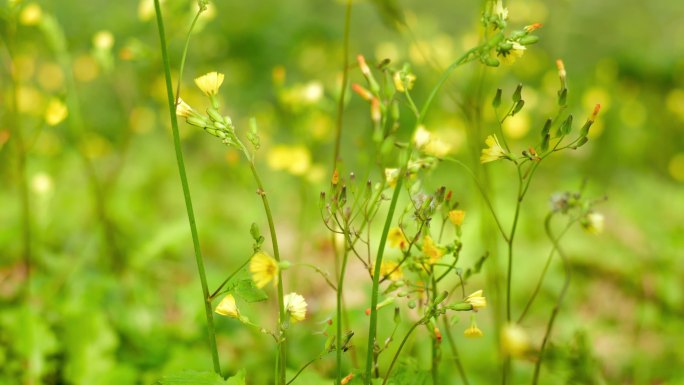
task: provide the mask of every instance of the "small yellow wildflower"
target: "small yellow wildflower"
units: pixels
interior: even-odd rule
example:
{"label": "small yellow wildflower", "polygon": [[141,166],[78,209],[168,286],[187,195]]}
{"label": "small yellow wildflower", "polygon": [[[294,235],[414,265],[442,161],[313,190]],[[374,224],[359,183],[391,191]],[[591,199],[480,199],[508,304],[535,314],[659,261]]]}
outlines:
{"label": "small yellow wildflower", "polygon": [[496,135],[489,135],[485,142],[489,147],[483,150],[480,159],[480,163],[485,163],[498,160],[506,157],[506,152],[501,146]]}
{"label": "small yellow wildflower", "polygon": [[252,274],[253,280],[258,288],[261,288],[267,285],[270,281],[274,280],[274,283],[277,283],[278,273],[279,268],[276,260],[261,250],[252,256],[249,267],[249,270]]}
{"label": "small yellow wildflower", "polygon": [[395,168],[386,168],[385,171],[385,175],[386,183],[391,187],[392,187],[396,186],[397,180],[399,176],[400,170],[401,169]]}
{"label": "small yellow wildflower", "polygon": [[498,57],[503,64],[512,64],[518,59],[523,56],[526,49],[526,47],[517,42],[512,41],[514,42],[510,42],[512,46],[510,49],[504,50],[500,50],[497,54]]}
{"label": "small yellow wildflower", "polygon": [[49,101],[45,114],[45,120],[48,125],[53,126],[57,125],[65,119],[68,115],[68,111],[67,106],[58,99],[54,98]]}
{"label": "small yellow wildflower", "polygon": [[582,225],[585,230],[586,231],[591,234],[599,234],[603,232],[604,226],[604,217],[601,213],[595,212],[591,212],[587,214],[582,222]]}
{"label": "small yellow wildflower", "polygon": [[179,98],[176,107],[176,114],[181,117],[185,117],[186,118],[194,115],[195,113],[193,109],[181,98]]}
{"label": "small yellow wildflower", "polygon": [[403,230],[399,227],[390,228],[387,238],[391,247],[398,247],[402,250],[405,250],[408,246],[408,242],[404,235]]}
{"label": "small yellow wildflower", "polygon": [[450,222],[455,226],[461,226],[464,220],[465,215],[465,211],[461,210],[450,210],[448,214]]}
{"label": "small yellow wildflower", "polygon": [[494,5],[494,9],[495,15],[499,17],[501,20],[506,21],[508,18],[508,9],[503,7],[502,1],[501,0],[497,0],[497,1]]}
{"label": "small yellow wildflower", "polygon": [[283,298],[286,311],[290,314],[291,320],[292,322],[296,322],[304,320],[306,315],[307,304],[303,296],[293,292],[288,294]]}
{"label": "small yellow wildflower", "polygon": [[221,301],[215,310],[216,313],[233,318],[240,318],[240,314],[236,304],[235,299],[232,294],[227,294]]}
{"label": "small yellow wildflower", "polygon": [[390,280],[395,281],[401,280],[403,278],[403,274],[401,268],[397,262],[393,261],[383,261],[381,265],[381,277],[384,277],[388,275]]}
{"label": "small yellow wildflower", "polygon": [[508,324],[503,329],[501,337],[502,350],[506,354],[515,357],[521,357],[526,353],[529,347],[529,337],[525,330],[521,326],[514,324]]}
{"label": "small yellow wildflower", "polygon": [[216,95],[224,79],[224,74],[216,72],[211,72],[206,74],[195,79],[196,84],[205,95],[210,96]]}
{"label": "small yellow wildflower", "polygon": [[406,92],[406,90],[411,90],[417,77],[411,73],[405,73],[402,80],[402,71],[398,71],[394,73],[393,80],[395,87],[398,92]]}
{"label": "small yellow wildflower", "polygon": [[417,127],[413,137],[416,147],[420,149],[421,148],[426,145],[430,142],[431,136],[430,132],[426,129],[424,125],[423,126],[422,124]]}
{"label": "small yellow wildflower", "polygon": [[19,16],[19,20],[20,24],[30,26],[37,25],[41,22],[42,18],[42,9],[38,4],[32,3],[24,7]]}
{"label": "small yellow wildflower", "polygon": [[425,255],[429,257],[429,263],[433,264],[439,261],[444,254],[444,250],[436,244],[430,236],[426,235],[423,239],[422,251]]}
{"label": "small yellow wildflower", "polygon": [[485,308],[487,305],[486,298],[481,294],[483,294],[483,290],[479,290],[469,295],[464,301],[465,302],[473,306],[473,310],[476,311],[480,309]]}
{"label": "small yellow wildflower", "polygon": [[469,338],[478,338],[483,336],[483,332],[478,328],[474,321],[473,321],[469,327],[464,331],[464,335]]}

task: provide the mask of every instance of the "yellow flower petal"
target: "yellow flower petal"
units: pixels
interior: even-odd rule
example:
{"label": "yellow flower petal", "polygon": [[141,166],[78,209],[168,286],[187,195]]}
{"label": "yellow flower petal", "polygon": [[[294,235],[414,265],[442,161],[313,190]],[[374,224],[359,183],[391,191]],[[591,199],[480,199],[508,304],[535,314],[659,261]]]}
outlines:
{"label": "yellow flower petal", "polygon": [[288,294],[283,298],[286,311],[290,314],[291,320],[292,322],[296,322],[304,320],[306,315],[307,304],[303,296],[293,292]]}
{"label": "yellow flower petal", "polygon": [[223,82],[224,78],[224,74],[216,72],[211,72],[206,74],[195,79],[196,84],[200,90],[208,96],[212,96],[217,94],[220,87]]}
{"label": "yellow flower petal", "polygon": [[261,250],[252,256],[249,267],[249,270],[252,274],[252,278],[258,288],[261,288],[267,285],[272,280],[277,284],[278,272],[279,268],[276,260]]}
{"label": "yellow flower petal", "polygon": [[234,297],[230,294],[227,294],[218,305],[215,310],[216,313],[233,318],[239,318],[240,316]]}

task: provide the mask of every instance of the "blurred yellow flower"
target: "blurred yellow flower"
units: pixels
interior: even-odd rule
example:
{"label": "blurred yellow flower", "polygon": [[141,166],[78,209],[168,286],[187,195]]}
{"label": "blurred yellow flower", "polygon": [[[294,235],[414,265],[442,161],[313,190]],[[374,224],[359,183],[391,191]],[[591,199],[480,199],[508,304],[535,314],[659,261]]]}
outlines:
{"label": "blurred yellow flower", "polygon": [[485,163],[498,160],[506,157],[506,153],[499,143],[498,139],[495,134],[487,136],[485,143],[488,145],[488,148],[482,150],[482,153],[480,159],[480,163]]}
{"label": "blurred yellow flower", "polygon": [[433,264],[439,261],[444,254],[444,250],[436,244],[430,236],[426,235],[423,239],[422,251],[425,255],[429,257],[429,263]]}
{"label": "blurred yellow flower", "polygon": [[583,227],[588,233],[593,234],[599,234],[603,232],[604,228],[604,217],[601,213],[593,212],[589,212],[585,217],[581,223]]}
{"label": "blurred yellow flower", "polygon": [[394,72],[393,80],[395,87],[398,92],[406,92],[406,90],[411,90],[417,77],[411,73],[405,73],[401,71]]}
{"label": "blurred yellow flower", "polygon": [[400,170],[401,169],[395,168],[386,168],[385,171],[385,176],[386,182],[388,186],[392,187],[396,186],[397,180],[399,176]]}
{"label": "blurred yellow flower", "polygon": [[278,273],[279,268],[277,261],[269,255],[262,251],[260,251],[252,256],[249,267],[249,271],[251,272],[253,280],[258,288],[261,288],[267,285],[272,279],[277,285]]}
{"label": "blurred yellow flower", "polygon": [[233,318],[239,318],[240,314],[238,309],[234,298],[232,294],[227,294],[221,301],[215,310],[216,313]]}
{"label": "blurred yellow flower", "polygon": [[442,158],[448,154],[451,150],[451,145],[437,138],[434,138],[428,142],[423,148],[423,152],[431,156],[438,158]]}
{"label": "blurred yellow flower", "polygon": [[485,308],[487,305],[486,298],[481,294],[483,294],[483,290],[479,290],[469,295],[464,301],[465,302],[473,306],[473,310],[476,311],[480,309]]}
{"label": "blurred yellow flower", "polygon": [[450,210],[448,214],[449,219],[451,223],[455,226],[461,226],[463,222],[466,213],[462,210]]}
{"label": "blurred yellow flower", "polygon": [[195,79],[195,83],[200,90],[207,96],[212,96],[217,94],[219,89],[223,82],[224,78],[224,74],[220,73],[214,71],[201,76]]}
{"label": "blurred yellow flower", "polygon": [[26,25],[28,26],[37,25],[41,22],[42,18],[42,10],[39,5],[34,3],[30,3],[23,8],[19,16],[19,20],[20,24]]}
{"label": "blurred yellow flower", "polygon": [[381,267],[380,271],[381,277],[389,276],[389,280],[396,281],[403,279],[403,274],[400,266],[397,262],[393,261],[382,261]]}
{"label": "blurred yellow flower", "polygon": [[405,250],[408,246],[408,242],[404,235],[403,230],[399,227],[395,227],[390,229],[387,237],[390,247],[397,247],[401,249],[401,250]]}
{"label": "blurred yellow flower", "polygon": [[291,321],[296,322],[304,320],[306,315],[307,304],[303,296],[293,292],[288,294],[283,298],[286,311],[288,312],[291,318]]}
{"label": "blurred yellow flower", "polygon": [[430,132],[426,129],[424,125],[423,126],[422,124],[417,127],[413,137],[415,145],[419,149],[428,144],[431,138],[431,136]]}
{"label": "blurred yellow flower", "polygon": [[112,48],[114,44],[114,37],[111,31],[103,30],[96,33],[93,37],[93,44],[96,48],[104,50],[108,50]]}
{"label": "blurred yellow flower", "polygon": [[498,16],[501,20],[506,21],[508,18],[508,9],[504,7],[501,0],[497,0],[495,4],[494,5],[494,12],[496,16]]}
{"label": "blurred yellow flower", "polygon": [[474,322],[464,331],[464,335],[469,338],[478,338],[483,336],[483,332],[479,329],[475,323]]}
{"label": "blurred yellow flower", "polygon": [[501,336],[502,351],[506,354],[515,357],[520,357],[525,354],[529,347],[529,337],[524,329],[520,326],[516,324],[508,324],[503,329]]}
{"label": "blurred yellow flower", "polygon": [[295,175],[304,175],[311,169],[311,156],[309,150],[304,146],[299,145],[295,146],[277,145],[270,150],[267,157],[267,161],[270,167],[275,170],[285,170]]}
{"label": "blurred yellow flower", "polygon": [[48,125],[54,126],[62,122],[68,115],[68,111],[67,107],[63,102],[56,98],[52,98],[48,103],[45,113],[45,120]]}

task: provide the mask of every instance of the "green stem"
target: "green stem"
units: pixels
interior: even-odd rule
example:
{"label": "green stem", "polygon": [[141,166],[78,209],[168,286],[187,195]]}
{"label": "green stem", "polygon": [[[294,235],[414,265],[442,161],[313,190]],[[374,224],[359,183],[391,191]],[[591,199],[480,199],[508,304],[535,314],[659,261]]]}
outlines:
{"label": "green stem", "polygon": [[342,261],[340,273],[337,286],[337,296],[336,333],[336,384],[340,384],[342,379],[342,334],[343,308],[343,299],[344,281],[349,251],[348,245],[348,241],[345,241],[345,246]]}
{"label": "green stem", "polygon": [[453,335],[452,335],[450,326],[447,319],[446,315],[442,318],[444,324],[446,336],[454,357],[454,362],[456,366],[462,380],[465,385],[470,385],[468,380],[462,363],[460,357],[457,347],[454,341]]}
{"label": "green stem", "polygon": [[182,53],[178,76],[179,80],[177,85],[175,97],[175,105],[177,105],[180,98],[180,92],[181,88],[184,69],[190,40],[191,35],[196,23],[204,9],[199,8],[197,13],[192,21],[187,33],[183,51]]}
{"label": "green stem", "polygon": [[11,103],[11,107],[9,115],[9,126],[13,131],[12,136],[16,138],[16,143],[21,213],[22,231],[23,255],[24,266],[26,273],[26,284],[24,288],[24,293],[27,297],[30,293],[30,283],[32,247],[31,214],[30,198],[29,191],[27,173],[26,169],[27,157],[25,141],[19,117],[18,85],[19,73],[20,69],[14,61],[14,40],[16,29],[16,24],[13,18],[8,25],[6,43],[6,47],[10,63]]}
{"label": "green stem", "polygon": [[333,164],[333,171],[337,169],[337,164],[340,154],[343,119],[344,105],[346,93],[349,74],[349,44],[352,4],[352,0],[347,0],[345,15],[343,46],[343,67],[341,88],[337,108],[336,131]]}
{"label": "green stem", "polygon": [[[436,337],[432,339],[432,343],[431,366],[431,372],[433,383],[433,385],[439,385],[439,373],[440,343]],[[437,296],[437,281],[434,275],[434,265],[432,268],[433,270],[431,275],[432,287],[432,300],[434,301]]]}
{"label": "green stem", "polygon": [[170,64],[168,54],[163,21],[160,4],[159,0],[154,0],[158,30],[160,39],[161,50],[165,74],[168,104],[177,164],[181,181],[187,214],[191,231],[196,261],[202,288],[204,306],[214,371],[221,376],[221,372],[215,334],[215,329],[213,319],[213,314],[209,297],[209,292],[204,264],[200,248],[199,238],[197,230],[189,187],[185,169],[183,156],[181,146],[172,84],[171,79]]}
{"label": "green stem", "polygon": [[377,308],[381,267],[385,246],[400,192],[403,180],[403,176],[406,172],[406,163],[402,168],[395,187],[387,216],[385,222],[382,235],[381,236],[374,268],[373,280],[371,297],[369,334],[368,336],[366,365],[365,376],[365,384],[370,385],[371,381],[373,362],[373,354],[375,345],[377,325]]}
{"label": "green stem", "polygon": [[[532,294],[525,308],[519,318],[517,322],[519,325],[523,321],[532,304],[535,300],[540,290],[546,274],[550,265],[553,256],[556,251],[556,243],[554,243],[550,251],[548,256],[544,267],[540,277]],[[575,221],[571,221],[556,238],[555,242],[559,242],[562,238],[567,232]]]}
{"label": "green stem", "polygon": [[248,264],[251,260],[251,255],[242,265],[227,277],[211,295],[209,295],[208,300],[210,302],[218,295],[223,287]]}
{"label": "green stem", "polygon": [[382,385],[385,385],[387,382],[394,366],[398,358],[400,353],[407,341],[410,336],[413,332],[423,321],[422,319],[412,325],[412,326],[402,340],[391,362],[383,381]]}
{"label": "green stem", "polygon": [[558,242],[558,238],[553,236],[550,224],[553,214],[554,213],[550,213],[545,220],[545,230],[548,237],[554,245],[563,262],[565,273],[565,279],[561,290],[558,296],[556,304],[553,309],[547,327],[540,350],[538,359],[535,365],[535,369],[533,378],[532,385],[538,384],[540,369],[543,361],[545,349],[549,340],[552,329],[557,315],[559,311],[569,286],[571,277],[571,267],[568,258],[561,249]]}
{"label": "green stem", "polygon": [[[278,345],[278,354],[277,383],[282,385],[286,384],[287,347],[287,343],[286,330],[285,326],[287,322],[284,301],[282,273],[281,269],[278,269],[277,293],[279,313],[279,327],[280,337]],[[277,262],[280,262],[280,257],[277,237],[271,209],[267,196],[260,178],[253,162],[253,158],[250,158],[246,150],[244,154],[248,156],[251,170],[258,189],[258,193],[261,197],[264,208],[267,218],[274,256]]]}

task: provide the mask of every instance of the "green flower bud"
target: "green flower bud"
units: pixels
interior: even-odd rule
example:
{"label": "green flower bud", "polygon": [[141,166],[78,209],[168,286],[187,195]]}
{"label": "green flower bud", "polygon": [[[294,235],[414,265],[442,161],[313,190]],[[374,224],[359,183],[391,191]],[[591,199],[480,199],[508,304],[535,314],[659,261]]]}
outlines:
{"label": "green flower bud", "polygon": [[561,106],[565,106],[567,103],[567,88],[563,88],[559,91],[558,92],[558,105]]}
{"label": "green flower bud", "polygon": [[518,100],[515,105],[511,113],[511,116],[513,116],[519,112],[523,107],[525,103],[524,100]]}
{"label": "green flower bud", "polygon": [[[513,102],[518,102],[522,99],[521,97],[521,93],[523,85],[521,84],[519,84],[513,94],[512,97]],[[509,49],[510,51],[510,48]]]}
{"label": "green flower bud", "polygon": [[186,119],[186,122],[194,126],[201,127],[199,128],[204,128],[208,126],[208,123],[204,117],[195,116],[191,116]]}
{"label": "green flower bud", "polygon": [[527,45],[529,45],[537,43],[539,41],[539,37],[538,36],[530,35],[526,35],[528,36],[524,36],[519,39],[519,43],[526,46]]}
{"label": "green flower bud", "polygon": [[493,98],[492,104],[494,108],[498,108],[499,107],[501,103],[502,93],[502,89],[500,88],[498,88],[495,95],[494,100]]}
{"label": "green flower bud", "polygon": [[542,130],[541,134],[542,138],[546,137],[549,134],[551,126],[553,121],[549,118],[550,119],[547,119]]}

